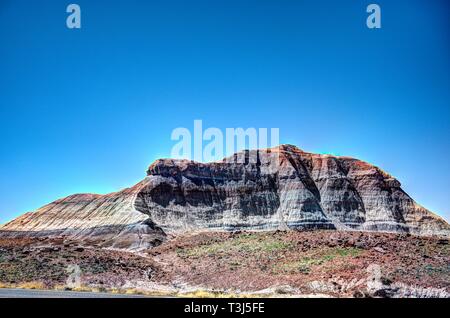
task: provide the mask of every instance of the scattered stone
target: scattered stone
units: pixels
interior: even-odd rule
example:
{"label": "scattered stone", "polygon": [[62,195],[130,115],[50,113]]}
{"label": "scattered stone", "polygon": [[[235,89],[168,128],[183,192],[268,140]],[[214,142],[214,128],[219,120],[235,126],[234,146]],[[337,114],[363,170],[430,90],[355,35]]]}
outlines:
{"label": "scattered stone", "polygon": [[[216,290],[228,290],[232,293],[242,292],[246,294],[265,289],[275,291],[274,286],[291,286],[278,295],[290,295],[300,293],[319,294],[336,297],[440,297],[449,293],[447,266],[450,260],[448,250],[438,243],[438,238],[425,239],[426,248],[418,248],[417,243],[423,239],[413,236],[407,238],[394,234],[384,234],[369,232],[360,233],[337,231],[290,231],[274,235],[266,232],[248,232],[245,237],[228,235],[230,233],[209,231],[192,234],[179,235],[150,250],[151,254],[143,257],[133,253],[90,247],[75,253],[79,245],[67,248],[61,245],[59,251],[44,252],[42,245],[26,239],[26,247],[17,239],[10,241],[0,238],[0,246],[7,254],[0,254],[0,282],[44,281],[49,287],[63,284],[68,275],[66,271],[68,265],[78,264],[83,272],[83,282],[99,286],[121,288],[128,282],[134,284],[136,280],[169,285],[179,281],[187,288],[198,286]],[[350,242],[354,239],[363,244],[371,244],[365,249],[357,249],[348,245],[328,246],[329,240],[340,240]],[[371,273],[373,278],[370,292],[366,291],[369,275],[365,268],[372,263],[379,263],[379,270]],[[22,254],[23,249],[29,249],[29,254]],[[182,246],[182,254],[176,246]],[[431,286],[434,290],[424,289]],[[399,286],[404,281],[405,287]]]}
{"label": "scattered stone", "polygon": [[397,293],[399,289],[400,288],[383,287],[385,288],[381,288],[373,292],[373,297],[386,298],[393,298]]}
{"label": "scattered stone", "polygon": [[356,242],[355,243],[355,247],[358,248],[364,249],[366,248],[366,244],[364,242],[358,241]]}
{"label": "scattered stone", "polygon": [[449,244],[449,240],[447,239],[439,239],[437,242],[437,244],[442,245],[447,245]]}

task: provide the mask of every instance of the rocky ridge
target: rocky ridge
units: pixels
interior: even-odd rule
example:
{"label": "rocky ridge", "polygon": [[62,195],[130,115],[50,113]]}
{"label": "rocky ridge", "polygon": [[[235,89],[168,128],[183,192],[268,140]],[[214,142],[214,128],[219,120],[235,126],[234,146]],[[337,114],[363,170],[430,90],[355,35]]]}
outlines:
{"label": "rocky ridge", "polygon": [[33,212],[25,214],[1,227],[0,237],[64,237],[99,246],[139,250],[160,244],[167,235],[200,230],[225,230],[326,229],[380,231],[429,235],[449,236],[450,227],[447,222],[419,205],[401,189],[401,183],[380,168],[353,158],[309,153],[289,144],[269,149],[245,151],[219,162],[201,163],[185,160],[160,159],[149,166],[145,179],[132,187],[118,192],[105,195],[87,194],[77,194],[55,201]]}

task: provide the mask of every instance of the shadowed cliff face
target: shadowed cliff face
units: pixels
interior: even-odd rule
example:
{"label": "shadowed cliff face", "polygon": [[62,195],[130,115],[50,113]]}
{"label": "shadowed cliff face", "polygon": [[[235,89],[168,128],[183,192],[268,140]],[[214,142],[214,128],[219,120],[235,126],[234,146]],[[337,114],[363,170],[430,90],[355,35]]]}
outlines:
{"label": "shadowed cliff face", "polygon": [[104,246],[134,249],[140,249],[155,245],[162,241],[167,233],[212,229],[225,230],[250,229],[260,230],[293,228],[300,229],[330,229],[408,232],[426,235],[449,235],[450,227],[445,221],[415,203],[400,187],[400,182],[373,165],[351,158],[306,153],[293,146],[284,145],[264,151],[245,151],[223,161],[204,164],[191,161],[165,159],[154,162],[148,169],[146,179],[131,188],[107,195],[97,195],[87,194],[70,196],[47,205],[32,213],[26,214],[1,227],[2,235],[27,236],[61,236],[74,238]]}

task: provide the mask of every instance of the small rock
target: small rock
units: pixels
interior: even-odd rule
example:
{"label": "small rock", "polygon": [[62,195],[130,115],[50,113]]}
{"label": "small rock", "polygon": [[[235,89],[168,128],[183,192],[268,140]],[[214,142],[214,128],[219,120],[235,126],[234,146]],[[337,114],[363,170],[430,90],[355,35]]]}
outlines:
{"label": "small rock", "polygon": [[358,241],[357,242],[356,241],[354,245],[357,249],[358,248],[364,249],[366,247],[364,243],[365,242]]}
{"label": "small rock", "polygon": [[392,298],[397,293],[398,289],[399,288],[382,288],[380,289],[375,291],[373,294],[374,297],[388,298]]}
{"label": "small rock", "polygon": [[447,239],[439,239],[437,242],[438,245],[447,245],[449,244],[449,240]]}
{"label": "small rock", "polygon": [[347,247],[351,247],[355,246],[355,239],[351,238],[346,242],[345,246]]}
{"label": "small rock", "polygon": [[279,294],[283,294],[281,295],[288,294],[294,294],[298,291],[296,289],[288,285],[283,285],[279,286],[276,286],[274,289],[274,293]]}
{"label": "small rock", "polygon": [[336,241],[332,240],[332,241],[327,242],[328,247],[336,247],[338,245]]}
{"label": "small rock", "polygon": [[383,248],[376,246],[378,247],[375,247],[372,249],[380,253],[385,253],[386,252]]}
{"label": "small rock", "polygon": [[364,293],[359,290],[357,290],[353,293],[353,297],[358,298],[364,298],[367,296]]}

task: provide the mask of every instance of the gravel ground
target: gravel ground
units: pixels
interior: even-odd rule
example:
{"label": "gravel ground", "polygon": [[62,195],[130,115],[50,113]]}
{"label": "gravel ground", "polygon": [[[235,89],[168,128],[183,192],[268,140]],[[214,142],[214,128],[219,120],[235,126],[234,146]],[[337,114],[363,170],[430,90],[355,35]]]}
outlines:
{"label": "gravel ground", "polygon": [[379,233],[327,231],[276,231],[272,232],[206,232],[174,237],[159,246],[139,254],[83,246],[61,239],[20,240],[14,239],[0,239],[0,286],[51,289],[66,288],[71,273],[68,266],[77,265],[81,271],[81,285],[97,290],[108,290],[127,291],[133,289],[149,292],[171,292],[201,289],[231,293],[252,294],[305,295],[318,294],[339,297],[354,297],[375,296],[388,297],[397,295],[423,297],[447,297],[450,292],[450,254],[448,239],[418,237],[407,235]]}

